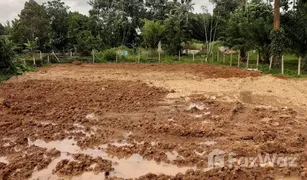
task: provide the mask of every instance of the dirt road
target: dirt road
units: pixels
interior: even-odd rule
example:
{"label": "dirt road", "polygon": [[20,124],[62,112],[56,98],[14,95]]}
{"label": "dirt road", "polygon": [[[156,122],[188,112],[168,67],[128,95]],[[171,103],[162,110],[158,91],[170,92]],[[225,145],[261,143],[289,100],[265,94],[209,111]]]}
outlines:
{"label": "dirt road", "polygon": [[235,68],[197,64],[165,65],[102,64],[98,65],[59,65],[41,68],[37,71],[14,77],[0,86],[0,179],[100,179],[216,179],[307,179],[307,116],[306,112],[307,100],[307,80],[281,79]]}

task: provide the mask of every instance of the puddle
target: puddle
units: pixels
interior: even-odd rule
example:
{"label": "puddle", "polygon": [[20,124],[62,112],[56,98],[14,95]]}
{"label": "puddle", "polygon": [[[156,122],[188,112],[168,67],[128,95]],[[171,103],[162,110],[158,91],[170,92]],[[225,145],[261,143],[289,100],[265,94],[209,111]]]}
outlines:
{"label": "puddle", "polygon": [[115,142],[111,143],[98,146],[103,149],[107,149],[109,144],[117,147],[132,146],[133,146],[133,145],[126,142]]}
{"label": "puddle", "polygon": [[63,153],[65,152],[74,153],[79,153],[81,152],[81,148],[75,144],[77,144],[77,142],[75,140],[71,139],[65,139],[61,141],[53,141],[46,143],[45,141],[41,140],[37,140],[33,142],[28,139],[28,142],[29,146],[34,145],[36,146],[45,148],[50,149],[56,148],[58,150]]}
{"label": "puddle", "polygon": [[90,172],[86,172],[82,174],[83,175],[73,177],[68,180],[103,180],[107,179],[105,177],[105,173],[94,174]]}
{"label": "puddle", "polygon": [[9,162],[6,157],[0,157],[0,163],[10,164],[9,163]]}
{"label": "puddle", "polygon": [[170,161],[172,161],[176,160],[178,155],[179,155],[178,152],[174,151],[172,152],[168,152],[166,153],[167,157]]}
{"label": "puddle", "polygon": [[53,180],[62,179],[58,176],[52,173],[53,169],[55,169],[57,164],[61,161],[65,159],[72,160],[73,160],[73,158],[67,155],[65,154],[67,153],[61,153],[61,156],[57,158],[50,163],[47,168],[40,171],[34,171],[32,174],[31,179],[36,180],[36,179],[43,180]]}
{"label": "puddle", "polygon": [[[29,145],[34,145],[45,148],[50,149],[55,148],[60,151],[61,151],[62,155],[50,164],[47,169],[37,172],[33,172],[32,178],[45,179],[51,179],[56,177],[56,175],[52,175],[52,171],[55,167],[57,163],[64,159],[71,159],[64,153],[69,153],[74,154],[79,153],[88,155],[94,157],[92,158],[99,157],[116,162],[116,165],[113,165],[115,171],[110,174],[111,178],[113,176],[124,178],[137,178],[141,176],[145,175],[149,173],[160,174],[162,173],[168,175],[175,175],[179,173],[185,173],[189,169],[197,169],[192,167],[178,167],[175,165],[164,163],[158,163],[154,161],[145,160],[141,155],[135,154],[128,158],[124,159],[119,159],[116,157],[110,157],[105,151],[97,149],[87,149],[83,150],[78,146],[77,146],[75,141],[71,139],[71,140],[66,139],[62,141],[53,141],[47,143],[41,140],[37,140],[33,142],[29,141]],[[104,173],[101,173],[101,175],[95,175],[92,173],[86,173],[79,177],[75,177],[72,179],[104,179]],[[175,156],[173,153],[171,158]],[[124,145],[119,143],[118,145]]]}
{"label": "puddle", "polygon": [[201,145],[211,146],[217,144],[217,142],[213,141],[208,141],[199,143]]}

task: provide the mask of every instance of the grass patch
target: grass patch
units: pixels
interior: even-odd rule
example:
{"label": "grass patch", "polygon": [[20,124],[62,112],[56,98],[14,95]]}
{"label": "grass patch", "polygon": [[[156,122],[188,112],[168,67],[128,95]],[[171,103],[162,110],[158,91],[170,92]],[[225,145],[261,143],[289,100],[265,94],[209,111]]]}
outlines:
{"label": "grass patch", "polygon": [[6,74],[0,73],[0,83],[7,80],[13,76],[15,75],[13,74]]}

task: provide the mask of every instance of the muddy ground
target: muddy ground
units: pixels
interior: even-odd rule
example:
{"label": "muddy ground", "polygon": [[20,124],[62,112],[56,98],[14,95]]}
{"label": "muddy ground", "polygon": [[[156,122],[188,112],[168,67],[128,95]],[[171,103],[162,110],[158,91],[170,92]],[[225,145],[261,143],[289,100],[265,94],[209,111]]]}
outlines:
{"label": "muddy ground", "polygon": [[[229,67],[194,64],[170,65],[107,64],[99,65],[84,65],[59,65],[40,68],[37,72],[33,72],[12,78],[0,86],[0,179],[40,179],[70,179],[83,180],[94,179],[225,179],[307,179],[307,116],[306,112],[307,98],[307,80],[282,79]],[[212,158],[217,161],[209,162],[212,152],[218,152],[224,155],[224,161],[218,161],[217,155]],[[228,155],[233,155],[235,160],[231,161]],[[260,158],[268,156],[271,160]]]}

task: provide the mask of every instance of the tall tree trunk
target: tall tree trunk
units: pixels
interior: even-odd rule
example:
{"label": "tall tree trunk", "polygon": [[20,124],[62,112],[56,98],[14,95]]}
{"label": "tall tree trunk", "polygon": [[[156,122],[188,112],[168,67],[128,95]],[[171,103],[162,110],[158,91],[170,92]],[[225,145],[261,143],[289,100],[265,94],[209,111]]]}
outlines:
{"label": "tall tree trunk", "polygon": [[274,30],[279,30],[280,28],[280,0],[274,0]]}
{"label": "tall tree trunk", "polygon": [[[280,0],[274,0],[274,30],[279,30],[280,28]],[[279,59],[280,59],[279,55],[275,55],[273,58],[273,62],[272,63],[274,67],[278,67],[280,64]]]}

